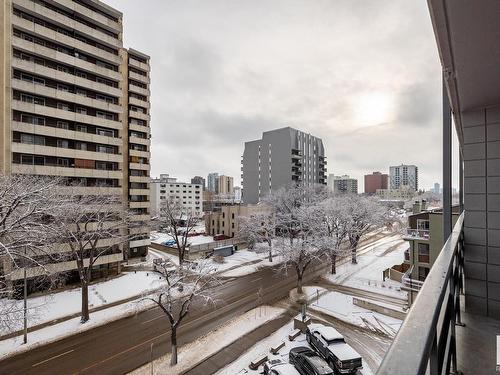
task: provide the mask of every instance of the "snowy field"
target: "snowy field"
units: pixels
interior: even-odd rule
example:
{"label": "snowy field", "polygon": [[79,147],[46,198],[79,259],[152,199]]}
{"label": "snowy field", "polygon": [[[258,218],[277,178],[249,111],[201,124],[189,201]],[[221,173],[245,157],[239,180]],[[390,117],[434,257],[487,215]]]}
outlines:
{"label": "snowy field", "polygon": [[[263,366],[261,366],[256,370],[250,370],[248,366],[252,360],[264,355],[268,355],[268,359],[281,359],[284,361],[288,362],[288,354],[290,350],[295,347],[302,346],[309,347],[304,333],[300,335],[293,341],[289,341],[288,336],[293,330],[293,322],[290,322],[270,336],[256,344],[245,353],[237,360],[228,365],[217,372],[216,375],[228,375],[251,374],[261,374],[263,370]],[[271,347],[278,344],[283,341],[285,343],[285,347],[281,349],[277,355],[273,355],[269,351]],[[372,373],[365,360],[363,363],[363,369],[359,372],[364,375],[371,375]]]}
{"label": "snowy field", "polygon": [[328,274],[323,277],[333,283],[371,291],[396,297],[406,298],[406,293],[400,289],[401,284],[389,279],[383,282],[383,271],[388,268],[394,265],[403,263],[404,259],[404,252],[410,245],[399,237],[389,236],[373,243],[370,247],[371,249],[357,258],[358,264],[351,264],[351,262],[346,262],[337,267],[337,273],[334,275]]}
{"label": "snowy field", "polygon": [[[110,280],[96,283],[89,286],[89,307],[93,308],[143,294],[162,286],[158,276],[151,272],[137,271],[136,273],[132,272],[128,272]],[[43,323],[70,315],[81,311],[81,287],[72,289],[44,296],[33,297],[28,299],[28,308],[32,313],[28,317],[29,326]],[[90,313],[92,318],[97,313]],[[8,332],[2,332],[3,335]],[[16,327],[19,329],[23,327]]]}
{"label": "snowy field", "polygon": [[[262,307],[251,310],[239,317],[229,321],[202,337],[191,343],[181,346],[178,353],[178,363],[174,368],[169,365],[170,359],[170,355],[165,355],[154,361],[153,366],[155,374],[166,374],[173,375],[182,373],[230,344],[246,334],[250,332],[269,321],[279,317],[286,310],[269,306]],[[134,375],[149,375],[151,372],[151,364],[148,364],[130,373]]]}

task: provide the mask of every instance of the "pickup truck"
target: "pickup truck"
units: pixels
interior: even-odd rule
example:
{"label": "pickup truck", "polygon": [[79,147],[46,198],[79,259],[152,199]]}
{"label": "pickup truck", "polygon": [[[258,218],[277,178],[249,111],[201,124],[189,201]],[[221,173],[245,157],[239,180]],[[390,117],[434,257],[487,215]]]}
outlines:
{"label": "pickup truck", "polygon": [[362,368],[362,358],[353,348],[346,343],[342,335],[332,327],[330,327],[320,324],[311,324],[308,328],[306,334],[307,341],[327,362],[337,372],[341,374],[351,374],[356,373],[357,370]]}

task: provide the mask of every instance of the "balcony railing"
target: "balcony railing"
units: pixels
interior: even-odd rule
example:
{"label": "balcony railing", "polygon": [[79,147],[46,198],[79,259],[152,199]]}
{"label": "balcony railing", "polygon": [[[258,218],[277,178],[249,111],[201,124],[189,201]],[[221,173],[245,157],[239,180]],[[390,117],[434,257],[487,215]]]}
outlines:
{"label": "balcony railing", "polygon": [[417,229],[407,228],[405,237],[408,238],[428,239],[430,239],[430,234],[429,230],[425,230]]}
{"label": "balcony railing", "polygon": [[443,374],[449,374],[452,369],[456,374],[457,364],[455,334],[455,326],[461,324],[460,311],[460,293],[463,289],[463,220],[464,214],[462,213],[455,225],[440,254],[436,260],[401,328],[378,370],[376,375],[387,375],[391,374],[412,375],[428,374],[432,375]]}

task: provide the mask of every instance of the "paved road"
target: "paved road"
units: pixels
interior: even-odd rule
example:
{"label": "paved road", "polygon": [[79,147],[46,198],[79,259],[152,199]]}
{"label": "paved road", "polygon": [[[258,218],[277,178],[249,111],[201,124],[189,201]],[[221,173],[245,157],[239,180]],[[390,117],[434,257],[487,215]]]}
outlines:
{"label": "paved road", "polygon": [[[0,362],[0,374],[59,374],[121,374],[132,370],[150,361],[150,348],[153,343],[153,359],[165,354],[169,348],[170,334],[168,321],[158,309],[152,309],[73,336],[10,358]],[[228,280],[218,287],[217,295],[222,302],[217,307],[209,306],[198,306],[179,328],[179,344],[187,343],[208,332],[215,327],[236,316],[257,306],[258,302],[257,294],[260,288],[263,292],[261,302],[269,304],[286,296],[295,285],[295,276],[292,271],[288,277],[279,278],[272,268],[264,268],[256,273]],[[326,270],[324,265],[317,265],[306,274],[306,281],[309,281]]]}
{"label": "paved road", "polygon": [[[156,308],[66,338],[61,340],[0,361],[0,374],[34,374],[38,375],[91,374],[124,374],[166,353],[170,350],[170,332],[168,322],[162,313]],[[218,287],[217,295],[222,302],[215,306],[196,306],[178,330],[178,345],[188,343],[210,331],[217,326],[234,317],[255,307],[260,303],[269,304],[287,296],[290,289],[295,286],[295,275],[293,271],[286,277],[278,277],[273,268],[264,268],[252,274],[226,280]],[[305,275],[304,282],[309,282],[329,268],[327,264],[313,266]],[[366,242],[370,242],[382,237],[380,235],[370,237]],[[260,288],[263,292],[260,300],[256,297]],[[151,343],[153,348],[151,357]]]}

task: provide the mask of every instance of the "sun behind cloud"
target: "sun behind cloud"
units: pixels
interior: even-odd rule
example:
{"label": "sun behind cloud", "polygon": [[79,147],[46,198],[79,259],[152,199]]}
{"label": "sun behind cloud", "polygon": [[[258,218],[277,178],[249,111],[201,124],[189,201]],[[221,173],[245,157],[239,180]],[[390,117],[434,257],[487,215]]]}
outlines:
{"label": "sun behind cloud", "polygon": [[380,91],[372,91],[360,94],[357,98],[357,100],[352,107],[354,111],[354,124],[359,127],[366,127],[378,125],[389,122],[393,119],[395,110],[394,105],[395,101],[393,95],[389,93]]}

